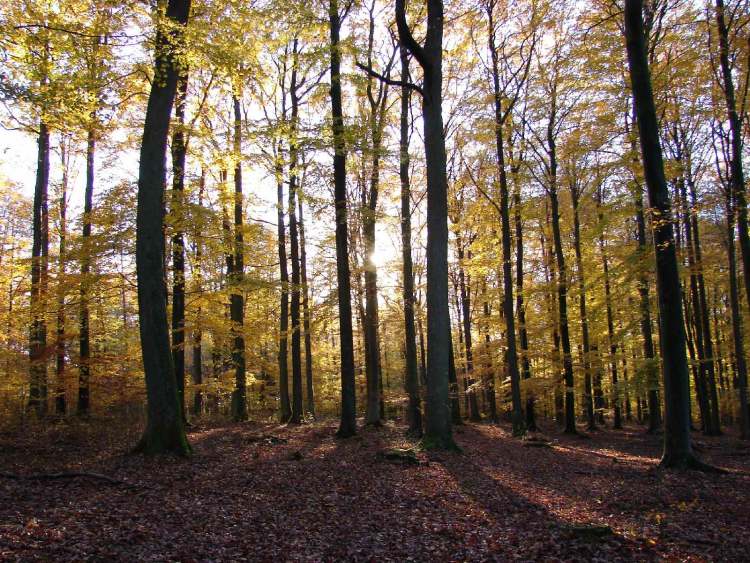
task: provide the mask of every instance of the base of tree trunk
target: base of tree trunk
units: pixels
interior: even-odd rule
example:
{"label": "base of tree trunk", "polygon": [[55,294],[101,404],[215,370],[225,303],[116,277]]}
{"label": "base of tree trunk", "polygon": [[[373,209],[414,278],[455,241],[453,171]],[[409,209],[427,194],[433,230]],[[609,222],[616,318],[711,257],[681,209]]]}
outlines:
{"label": "base of tree trunk", "polygon": [[357,434],[356,426],[352,426],[347,424],[342,424],[339,428],[335,434],[336,438],[344,439],[352,437]]}
{"label": "base of tree trunk", "polygon": [[723,474],[729,473],[725,470],[701,461],[691,453],[689,454],[677,454],[669,455],[665,454],[662,458],[659,464],[659,469],[682,470],[692,470],[706,473]]}
{"label": "base of tree trunk", "polygon": [[421,448],[427,451],[451,451],[460,452],[462,451],[450,436],[446,437],[426,434],[422,438],[420,444]]}
{"label": "base of tree trunk", "polygon": [[165,430],[159,431],[152,428],[147,428],[132,453],[148,455],[173,454],[182,457],[187,457],[192,453],[192,449],[188,442],[187,437],[183,429],[175,425]]}

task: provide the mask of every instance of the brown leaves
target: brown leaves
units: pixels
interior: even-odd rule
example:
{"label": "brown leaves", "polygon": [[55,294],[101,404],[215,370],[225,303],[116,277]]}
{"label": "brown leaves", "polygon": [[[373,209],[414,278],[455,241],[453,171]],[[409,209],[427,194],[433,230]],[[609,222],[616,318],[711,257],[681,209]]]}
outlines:
{"label": "brown leaves", "polygon": [[744,472],[724,476],[654,472],[659,452],[658,440],[639,431],[597,432],[586,442],[562,436],[537,439],[551,447],[526,447],[502,428],[469,424],[456,436],[464,453],[422,453],[403,437],[404,427],[388,425],[381,429],[365,429],[354,439],[336,440],[334,422],[319,422],[301,427],[243,424],[193,432],[190,438],[196,449],[192,459],[124,457],[125,440],[119,453],[96,446],[83,461],[78,448],[60,451],[52,458],[16,451],[0,461],[2,468],[17,474],[79,472],[106,475],[139,487],[102,486],[106,482],[82,477],[37,481],[0,479],[0,559],[73,561],[82,559],[211,561],[232,560],[409,560],[470,561],[524,559],[740,559],[750,548],[747,511],[748,459],[733,457],[729,438],[706,438],[711,460]]}

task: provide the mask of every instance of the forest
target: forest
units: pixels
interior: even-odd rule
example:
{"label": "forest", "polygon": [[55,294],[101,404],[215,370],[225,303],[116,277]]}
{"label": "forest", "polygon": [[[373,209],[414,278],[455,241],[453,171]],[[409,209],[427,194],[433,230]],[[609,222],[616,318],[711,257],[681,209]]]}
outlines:
{"label": "forest", "polygon": [[750,1],[741,0],[312,0],[0,0],[0,560],[275,561],[744,560],[750,557],[750,416],[746,349],[750,294],[750,236],[744,163],[750,160]]}

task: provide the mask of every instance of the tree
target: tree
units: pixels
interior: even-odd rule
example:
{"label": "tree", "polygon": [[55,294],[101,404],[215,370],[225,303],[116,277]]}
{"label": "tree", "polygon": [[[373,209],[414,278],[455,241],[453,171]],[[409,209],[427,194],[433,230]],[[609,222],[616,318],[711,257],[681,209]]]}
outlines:
{"label": "tree", "polygon": [[341,374],[341,420],[337,435],[343,438],[356,434],[356,406],[351,298],[348,239],[346,176],[346,146],[342,107],[340,31],[342,17],[340,13],[337,0],[330,0],[328,9],[330,32],[330,69],[331,83],[330,92],[334,146],[333,170],[334,180],[334,195],[336,226],[336,258],[339,323],[340,368]]}
{"label": "tree", "polygon": [[415,319],[415,300],[411,234],[411,192],[409,172],[410,161],[409,150],[409,110],[411,98],[411,91],[407,84],[410,80],[409,57],[406,48],[399,44],[399,55],[401,66],[401,85],[399,156],[399,175],[401,191],[401,219],[402,271],[405,347],[405,384],[408,397],[407,415],[408,432],[419,438],[422,434],[422,419],[417,362]]}
{"label": "tree", "polygon": [[625,0],[624,20],[627,57],[640,141],[644,175],[653,216],[652,224],[654,249],[656,256],[657,288],[660,318],[660,334],[670,336],[664,339],[661,347],[665,402],[664,448],[661,465],[670,468],[703,468],[707,467],[694,456],[691,443],[689,409],[689,386],[687,362],[685,352],[685,331],[681,303],[681,291],[676,257],[670,199],[665,178],[661,144],[648,64],[642,13],[643,0]]}
{"label": "tree", "polygon": [[448,388],[449,354],[451,350],[448,286],[448,252],[446,151],[442,114],[442,72],[443,0],[427,0],[427,29],[424,45],[420,45],[414,38],[407,23],[405,0],[397,0],[395,7],[397,24],[400,42],[417,61],[423,70],[422,101],[427,188],[427,397],[424,444],[429,448],[450,449],[455,447],[452,437]]}
{"label": "tree", "polygon": [[150,455],[169,452],[184,456],[190,453],[190,449],[185,432],[170,347],[166,311],[166,289],[164,285],[164,272],[163,201],[166,178],[165,160],[170,118],[175,96],[180,66],[180,48],[190,10],[190,0],[160,0],[157,6],[157,32],[155,44],[154,79],[151,86],[146,113],[140,155],[136,228],[136,267],[138,283],[138,308],[140,323],[140,334],[147,393],[147,421],[146,428],[136,450]]}

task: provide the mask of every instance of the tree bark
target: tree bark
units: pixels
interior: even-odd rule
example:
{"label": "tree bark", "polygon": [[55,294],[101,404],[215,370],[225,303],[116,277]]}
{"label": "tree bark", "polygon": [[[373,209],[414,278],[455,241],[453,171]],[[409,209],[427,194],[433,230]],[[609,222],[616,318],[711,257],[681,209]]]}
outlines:
{"label": "tree bark", "polygon": [[[193,382],[196,387],[194,394],[193,413],[196,416],[200,416],[203,411],[204,396],[203,391],[200,386],[203,385],[202,344],[203,337],[202,324],[202,309],[199,304],[196,313],[195,326],[192,337],[192,374]],[[203,290],[203,280],[201,271],[202,263],[203,249],[200,232],[196,228],[195,237],[195,267],[193,271],[193,277],[197,294],[201,294]],[[199,181],[198,202],[198,207],[202,208],[205,189],[205,172],[202,168]]]}
{"label": "tree bark", "polygon": [[290,160],[288,205],[291,271],[291,301],[290,305],[291,327],[292,385],[292,406],[290,422],[296,424],[301,423],[303,406],[302,387],[300,308],[301,303],[300,282],[299,241],[296,213],[296,202],[298,183],[298,167],[299,151],[297,137],[299,102],[297,90],[297,39],[295,38],[293,48],[294,61],[292,67],[292,73],[290,90],[291,98],[291,115],[289,156]]}
{"label": "tree bark", "polygon": [[659,135],[659,128],[654,101],[647,58],[642,16],[643,0],[625,0],[624,16],[627,57],[639,132],[642,159],[650,206],[656,218],[652,223],[654,246],[656,257],[657,289],[660,316],[661,334],[670,336],[662,342],[662,368],[665,398],[665,416],[664,449],[661,465],[665,467],[697,467],[701,465],[693,455],[690,435],[688,367],[685,352],[685,332],[681,304],[681,293],[671,214],[671,205],[665,177]]}
{"label": "tree bark", "polygon": [[284,219],[285,215],[284,211],[285,205],[283,186],[283,174],[282,145],[278,142],[275,170],[277,185],[277,228],[278,252],[280,268],[280,285],[281,289],[279,323],[279,346],[278,355],[279,377],[279,391],[280,405],[279,418],[282,423],[288,422],[291,416],[291,407],[289,393],[288,368],[288,336],[289,308],[289,283],[288,264],[286,246],[286,231]]}
{"label": "tree bark", "polygon": [[737,110],[737,106],[734,81],[730,61],[729,31],[725,17],[725,8],[723,0],[715,0],[716,13],[719,41],[719,56],[722,80],[720,85],[724,94],[727,115],[730,127],[730,144],[731,150],[730,177],[738,230],[743,267],[742,271],[747,301],[750,303],[750,235],[748,231],[747,205],[742,153],[743,147],[741,118]]}
{"label": "tree bark", "polygon": [[[461,241],[458,241],[459,247],[458,255],[459,263],[459,287],[461,302],[461,320],[464,342],[466,361],[466,380],[468,400],[469,419],[474,422],[481,421],[478,404],[476,390],[472,387],[475,382],[473,375],[474,366],[473,361],[471,326],[471,298],[466,274],[463,266],[464,250]],[[468,252],[470,258],[471,252]]]}
{"label": "tree bark", "polygon": [[80,296],[79,339],[79,379],[77,409],[78,416],[87,416],[90,408],[90,392],[89,388],[90,374],[90,324],[89,295],[91,259],[92,250],[90,245],[91,231],[91,217],[93,205],[93,196],[95,177],[96,135],[93,125],[88,131],[86,157],[86,178],[84,198],[84,208],[82,218],[82,245]]}
{"label": "tree bark", "polygon": [[590,338],[586,302],[585,276],[582,257],[579,210],[580,206],[580,187],[571,185],[571,195],[574,219],[574,248],[578,275],[579,297],[579,310],[581,323],[582,347],[584,378],[585,407],[587,422],[587,429],[591,431],[596,429],[596,425],[590,356],[591,352]]}
{"label": "tree bark", "polygon": [[552,107],[547,130],[547,139],[549,155],[549,184],[548,189],[555,256],[557,268],[557,290],[559,337],[562,348],[562,355],[565,390],[564,394],[565,424],[565,433],[573,434],[577,433],[575,421],[575,389],[567,309],[567,292],[568,286],[567,273],[560,226],[560,216],[557,186],[557,170],[556,143],[553,132],[553,128],[556,112],[556,101],[553,93],[552,100]]}
{"label": "tree bark", "polygon": [[605,240],[605,226],[603,208],[603,188],[600,184],[597,189],[596,195],[599,229],[599,248],[601,258],[604,284],[608,339],[609,343],[609,359],[612,385],[611,396],[611,401],[613,405],[613,429],[622,429],[622,418],[620,393],[618,377],[617,351],[618,347],[614,331],[614,321],[610,281],[609,264]]}
{"label": "tree bark", "polygon": [[747,367],[744,349],[742,318],[739,300],[739,290],[737,278],[737,271],[735,245],[734,213],[732,188],[726,192],[726,227],[729,283],[730,293],[730,304],[732,319],[732,338],[734,353],[735,368],[737,376],[737,387],[739,406],[740,435],[742,439],[750,439],[750,413],[748,409],[747,386]]}
{"label": "tree bark", "polygon": [[[136,450],[151,454],[170,452],[180,455],[187,455],[191,450],[185,433],[172,360],[167,322],[164,259],[165,252],[163,232],[164,220],[164,188],[166,180],[165,160],[170,118],[177,85],[179,62],[172,46],[180,43],[190,10],[190,0],[163,0],[158,3],[159,17],[155,47],[154,71],[157,77],[152,81],[146,113],[140,157],[136,227],[136,262],[141,343],[148,401],[146,429]],[[169,26],[161,20],[165,17],[171,21]],[[161,13],[166,5],[166,14]]]}
{"label": "tree bark", "polygon": [[[531,379],[531,367],[529,357],[529,345],[526,321],[523,286],[524,282],[524,256],[523,227],[521,213],[521,201],[520,186],[516,185],[513,197],[516,252],[516,313],[518,317],[519,344],[520,346],[522,374],[524,380]],[[527,389],[526,394],[525,424],[528,431],[537,431],[535,412],[535,400],[534,393]]]}
{"label": "tree bark", "polygon": [[66,221],[69,155],[64,138],[61,142],[62,178],[59,205],[59,245],[57,291],[57,297],[56,358],[56,377],[55,410],[58,415],[66,415],[66,353],[65,330],[66,323],[65,314],[65,275],[67,226]]}
{"label": "tree bark", "polygon": [[426,36],[424,46],[419,45],[412,36],[406,20],[405,0],[396,0],[396,19],[400,41],[417,60],[423,69],[422,101],[427,185],[427,251],[427,405],[423,443],[427,448],[444,449],[456,448],[452,438],[449,394],[449,373],[451,344],[448,289],[448,232],[446,154],[442,115],[442,62],[443,0],[427,0],[427,15]]}
{"label": "tree bark", "polygon": [[341,60],[340,35],[341,19],[337,0],[329,0],[330,60],[332,124],[334,148],[333,166],[336,225],[335,237],[336,241],[337,276],[341,370],[341,420],[337,435],[343,438],[356,434],[356,399],[352,321],[350,268],[349,264],[346,175],[346,144],[343,118],[341,76],[340,68]]}
{"label": "tree bark", "polygon": [[506,354],[508,371],[511,383],[512,418],[513,434],[519,436],[525,434],[525,424],[521,402],[520,383],[513,303],[512,250],[511,232],[509,212],[509,192],[505,162],[505,153],[503,133],[504,119],[502,107],[502,96],[499,79],[499,55],[495,43],[495,39],[492,4],[487,10],[489,23],[489,47],[492,63],[495,146],[500,189],[501,237],[503,268],[503,314],[506,326],[505,334],[507,350]]}
{"label": "tree bark", "polygon": [[[410,163],[409,148],[409,119],[410,91],[408,87],[402,85],[401,92],[399,155],[400,153],[399,173],[401,192],[401,226],[403,297],[405,340],[405,384],[408,400],[406,415],[409,433],[417,437],[422,436],[422,420],[417,362],[417,356],[414,306],[415,302],[413,266],[411,248],[411,194],[409,170]],[[404,84],[410,80],[408,53],[402,44],[399,48],[401,67],[401,80]]]}
{"label": "tree bark", "polygon": [[232,399],[232,416],[235,421],[242,421],[247,420],[246,375],[246,365],[244,331],[244,240],[242,162],[241,144],[242,118],[239,95],[233,95],[234,122],[233,143],[233,156],[235,161],[234,176],[234,231],[233,264],[231,279],[230,316],[233,337],[232,352],[232,360],[235,370],[235,388]]}
{"label": "tree bark", "polygon": [[313,373],[313,363],[311,321],[310,292],[307,273],[307,262],[306,243],[302,199],[298,197],[298,205],[299,215],[298,219],[300,251],[300,263],[303,316],[305,359],[306,403],[306,410],[311,416],[315,417],[315,409]]}
{"label": "tree bark", "polygon": [[181,66],[177,86],[175,104],[175,121],[172,139],[172,158],[173,176],[171,213],[174,223],[172,241],[173,282],[172,297],[172,353],[180,407],[185,418],[185,271],[184,228],[184,184],[187,148],[184,127],[188,77],[186,68]]}

